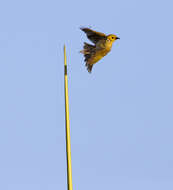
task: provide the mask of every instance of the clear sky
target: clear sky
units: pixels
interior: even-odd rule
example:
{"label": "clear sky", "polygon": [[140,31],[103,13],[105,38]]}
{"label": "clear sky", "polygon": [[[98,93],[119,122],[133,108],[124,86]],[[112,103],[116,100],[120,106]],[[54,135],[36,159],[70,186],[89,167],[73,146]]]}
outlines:
{"label": "clear sky", "polygon": [[[5,190],[66,190],[66,168],[64,115],[63,46],[65,42],[67,49],[70,113],[73,183],[74,190],[103,190],[107,189],[120,190],[173,190],[173,27],[172,23],[173,15],[172,9],[173,5],[172,1],[146,0],[123,0],[119,1],[111,0],[104,1],[96,0],[81,1],[35,0],[24,1],[20,0],[8,0],[0,2],[0,189]],[[88,73],[84,65],[84,58],[79,52],[82,48],[84,41],[88,41],[84,33],[78,29],[83,25],[107,34],[114,33],[122,39],[115,42],[111,52],[93,67],[92,75]]]}

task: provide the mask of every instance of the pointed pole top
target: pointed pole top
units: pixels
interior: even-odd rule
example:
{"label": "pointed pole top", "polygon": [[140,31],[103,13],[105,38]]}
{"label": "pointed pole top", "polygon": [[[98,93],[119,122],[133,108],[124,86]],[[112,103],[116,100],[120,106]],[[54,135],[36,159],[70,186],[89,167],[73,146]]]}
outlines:
{"label": "pointed pole top", "polygon": [[64,43],[64,65],[67,66],[66,57],[66,47]]}

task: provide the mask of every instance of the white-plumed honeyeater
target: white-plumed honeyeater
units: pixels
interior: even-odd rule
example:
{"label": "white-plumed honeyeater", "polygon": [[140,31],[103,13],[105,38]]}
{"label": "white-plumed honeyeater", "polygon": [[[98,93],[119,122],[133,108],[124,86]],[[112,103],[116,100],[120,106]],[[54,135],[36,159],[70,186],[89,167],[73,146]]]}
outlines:
{"label": "white-plumed honeyeater", "polygon": [[79,51],[84,54],[86,65],[88,72],[91,73],[93,65],[106,55],[111,51],[112,45],[115,40],[120,39],[120,38],[113,34],[107,35],[106,35],[103,33],[97,32],[92,30],[88,28],[79,28],[84,32],[85,32],[89,40],[93,42],[95,44],[93,45],[89,44],[85,42],[84,43],[83,50]]}

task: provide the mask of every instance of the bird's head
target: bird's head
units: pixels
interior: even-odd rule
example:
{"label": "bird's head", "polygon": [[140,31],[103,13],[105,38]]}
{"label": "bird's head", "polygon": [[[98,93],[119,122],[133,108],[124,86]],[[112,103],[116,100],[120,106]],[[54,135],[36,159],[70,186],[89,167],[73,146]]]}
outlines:
{"label": "bird's head", "polygon": [[107,36],[107,40],[113,43],[115,40],[120,39],[120,38],[113,34],[111,34]]}

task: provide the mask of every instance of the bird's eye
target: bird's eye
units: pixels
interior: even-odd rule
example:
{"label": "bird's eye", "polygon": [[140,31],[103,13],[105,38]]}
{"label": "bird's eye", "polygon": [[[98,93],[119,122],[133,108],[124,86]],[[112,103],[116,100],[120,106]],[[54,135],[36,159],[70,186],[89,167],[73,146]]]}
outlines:
{"label": "bird's eye", "polygon": [[111,38],[114,39],[114,37]]}

